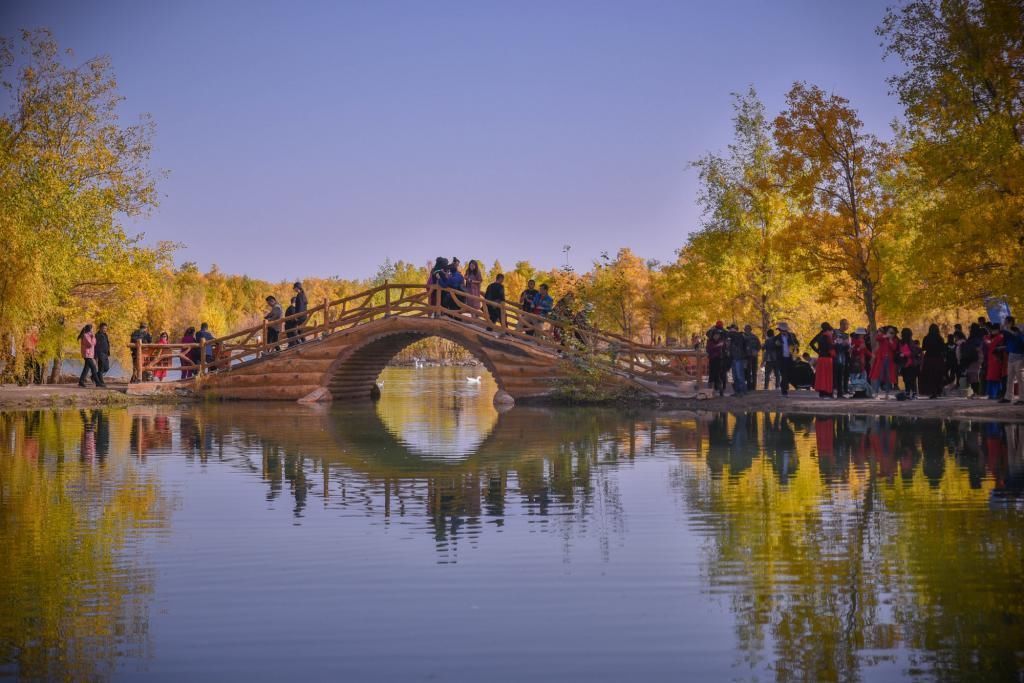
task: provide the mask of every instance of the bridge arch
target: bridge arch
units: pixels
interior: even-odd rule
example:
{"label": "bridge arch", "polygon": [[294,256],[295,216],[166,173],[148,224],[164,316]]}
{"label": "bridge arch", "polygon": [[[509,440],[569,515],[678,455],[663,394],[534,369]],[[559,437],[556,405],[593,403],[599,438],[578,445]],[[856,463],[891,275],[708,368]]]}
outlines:
{"label": "bridge arch", "polygon": [[348,347],[331,366],[326,374],[326,385],[334,400],[366,399],[370,397],[377,378],[395,356],[413,343],[433,337],[443,338],[464,348],[476,359],[481,362],[494,379],[499,389],[505,392],[505,384],[497,366],[480,342],[478,333],[455,328],[433,326],[433,329],[411,329],[384,331],[366,338],[359,344]]}

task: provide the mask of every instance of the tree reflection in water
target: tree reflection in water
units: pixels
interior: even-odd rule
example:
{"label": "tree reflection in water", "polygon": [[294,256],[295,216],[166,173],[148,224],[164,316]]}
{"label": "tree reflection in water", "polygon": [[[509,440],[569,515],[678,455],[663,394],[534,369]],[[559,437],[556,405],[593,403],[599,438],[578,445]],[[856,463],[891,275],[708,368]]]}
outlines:
{"label": "tree reflection in water", "polygon": [[865,666],[895,659],[897,645],[912,650],[910,667],[947,680],[1012,678],[1024,665],[1024,609],[1020,600],[1024,595],[1024,532],[1018,506],[1024,475],[1020,425],[979,424],[866,417],[812,417],[765,415],[714,416],[706,423],[703,449],[685,460],[675,480],[692,512],[706,524],[712,540],[707,553],[707,577],[711,590],[729,597],[743,664],[756,668],[768,660],[777,680],[858,680]]}
{"label": "tree reflection in water", "polygon": [[[372,413],[349,409],[318,414],[309,424],[265,422],[240,427],[278,455],[264,458],[263,472],[273,493],[290,485],[298,514],[312,491],[344,509],[385,518],[425,515],[434,534],[440,562],[457,561],[460,537],[476,543],[488,523],[500,528],[510,508],[569,540],[577,527],[598,526],[606,555],[612,538],[625,532],[625,517],[613,472],[621,460],[677,453],[679,465],[674,481],[688,513],[707,535],[706,578],[711,592],[724,594],[731,602],[742,665],[759,668],[768,663],[777,679],[858,680],[865,667],[896,660],[898,647],[912,651],[911,666],[947,679],[1002,677],[1024,667],[1024,660],[1013,644],[1024,642],[1023,578],[1024,536],[1019,504],[1024,478],[1021,426],[849,416],[818,417],[772,414],[678,416],[668,413],[627,417],[612,411],[517,409],[502,415],[476,451],[455,462],[422,459],[409,451]],[[272,436],[288,433],[302,435],[294,444]]]}
{"label": "tree reflection in water", "polygon": [[143,532],[164,526],[170,509],[154,477],[140,475],[132,464],[127,443],[112,443],[112,433],[129,433],[122,423],[131,419],[125,411],[71,410],[62,412],[0,413],[0,590],[0,676],[7,671],[25,679],[95,680],[112,674],[118,656],[144,656],[148,646],[148,599],[153,587],[152,578],[133,546]]}
{"label": "tree reflection in water", "polygon": [[604,562],[615,562],[631,516],[618,489],[628,470],[643,468],[645,457],[662,460],[673,469],[669,487],[649,489],[648,495],[675,494],[689,525],[678,532],[698,536],[704,588],[730,606],[739,654],[737,677],[828,680],[857,680],[879,666],[946,680],[1009,678],[1024,667],[1024,523],[1024,446],[1020,425],[844,416],[819,417],[773,414],[640,413],[582,409],[515,409],[492,420],[477,420],[488,429],[459,457],[430,458],[411,450],[394,415],[386,426],[372,408],[221,406],[0,414],[0,567],[18,580],[0,582],[0,669],[43,678],[96,678],[111,672],[117,652],[145,652],[148,637],[147,600],[153,580],[132,551],[139,532],[166,524],[169,506],[151,473],[136,465],[156,453],[202,467],[231,467],[258,481],[271,508],[283,500],[298,524],[313,506],[429,531],[440,563],[459,562],[460,543],[478,547],[513,519],[561,539],[568,563],[576,535],[598,533]]}

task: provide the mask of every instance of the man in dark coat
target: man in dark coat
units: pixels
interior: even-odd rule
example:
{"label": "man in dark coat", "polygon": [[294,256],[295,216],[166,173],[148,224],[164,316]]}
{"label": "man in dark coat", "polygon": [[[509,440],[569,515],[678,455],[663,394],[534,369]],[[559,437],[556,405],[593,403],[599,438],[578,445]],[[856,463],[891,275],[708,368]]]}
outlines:
{"label": "man in dark coat", "polygon": [[138,328],[132,334],[130,338],[131,343],[132,365],[132,374],[130,380],[131,383],[141,382],[143,378],[138,376],[136,369],[138,363],[137,354],[136,343],[148,344],[152,343],[152,337],[147,328],[146,323],[140,323]]}
{"label": "man in dark coat", "polygon": [[294,337],[293,342],[299,344],[303,343],[302,329],[308,319],[308,301],[302,283],[297,281],[293,286],[293,291],[295,292],[294,303],[294,313],[299,314],[294,323]]}
{"label": "man in dark coat", "polygon": [[99,384],[103,385],[104,374],[110,370],[110,342],[106,323],[100,323],[96,335],[95,356],[98,367]]}
{"label": "man in dark coat", "polygon": [[[497,274],[494,280],[486,289],[484,295],[484,299],[489,302],[493,302],[499,304],[505,301],[504,274]],[[501,318],[501,307],[488,304],[488,314],[490,321],[494,324],[500,324]]]}
{"label": "man in dark coat", "polygon": [[746,348],[746,365],[745,369],[746,375],[746,386],[748,390],[756,390],[757,382],[757,375],[759,364],[759,354],[761,350],[760,340],[752,331],[752,326],[748,324],[744,326],[744,330],[743,334]]}

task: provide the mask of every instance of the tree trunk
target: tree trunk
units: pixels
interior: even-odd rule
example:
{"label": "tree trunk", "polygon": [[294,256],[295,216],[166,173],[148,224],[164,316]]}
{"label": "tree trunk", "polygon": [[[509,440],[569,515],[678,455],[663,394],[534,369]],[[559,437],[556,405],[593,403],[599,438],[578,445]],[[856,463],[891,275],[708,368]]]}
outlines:
{"label": "tree trunk", "polygon": [[872,340],[877,332],[877,307],[874,283],[866,279],[862,281],[864,297],[865,312],[868,319],[870,336]]}
{"label": "tree trunk", "polygon": [[52,384],[58,384],[60,377],[60,372],[62,364],[62,352],[58,350],[54,358],[49,378],[47,383]]}

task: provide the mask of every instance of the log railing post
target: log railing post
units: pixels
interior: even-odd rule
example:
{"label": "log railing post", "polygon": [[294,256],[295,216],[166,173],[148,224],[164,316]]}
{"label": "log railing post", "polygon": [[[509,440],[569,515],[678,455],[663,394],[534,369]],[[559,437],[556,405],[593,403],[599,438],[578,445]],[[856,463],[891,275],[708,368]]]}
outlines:
{"label": "log railing post", "polygon": [[200,340],[200,360],[198,372],[199,376],[202,376],[206,371],[206,339],[204,338]]}
{"label": "log railing post", "polygon": [[386,279],[384,283],[385,299],[385,317],[391,317],[391,290],[387,280]]}
{"label": "log railing post", "polygon": [[136,339],[135,344],[134,372],[138,382],[143,382],[143,368],[142,347],[142,343],[141,339]]}
{"label": "log railing post", "polygon": [[262,323],[262,327],[261,344],[260,349],[257,353],[257,358],[261,357],[265,352],[268,342],[268,322],[265,318]]}

